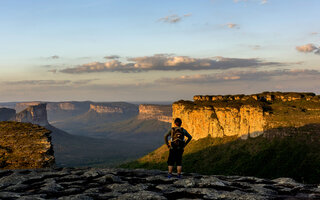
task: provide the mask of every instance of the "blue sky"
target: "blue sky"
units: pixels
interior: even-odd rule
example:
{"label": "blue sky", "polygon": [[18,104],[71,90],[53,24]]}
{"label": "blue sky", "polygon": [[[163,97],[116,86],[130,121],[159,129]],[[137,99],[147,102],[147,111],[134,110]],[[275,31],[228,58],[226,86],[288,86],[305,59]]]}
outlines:
{"label": "blue sky", "polygon": [[307,91],[319,93],[320,74],[319,55],[320,24],[317,19],[320,4],[318,0],[179,0],[172,1],[140,0],[59,0],[55,1],[45,0],[0,0],[0,101],[54,100],[139,101],[160,101],[184,99],[190,99],[197,94],[219,94],[254,93],[264,91]]}

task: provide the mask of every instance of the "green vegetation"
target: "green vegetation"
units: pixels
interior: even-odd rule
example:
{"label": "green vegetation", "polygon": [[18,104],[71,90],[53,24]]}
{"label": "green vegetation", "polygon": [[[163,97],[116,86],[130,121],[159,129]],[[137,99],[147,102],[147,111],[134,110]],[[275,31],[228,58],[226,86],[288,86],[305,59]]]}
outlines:
{"label": "green vegetation", "polygon": [[50,131],[42,127],[30,123],[8,122],[0,122],[0,168],[8,169],[37,168],[50,167],[54,162],[53,152],[49,137]]}
{"label": "green vegetation", "polygon": [[[231,138],[206,138],[196,141],[191,142],[185,150],[183,161],[184,167],[184,171],[205,174],[238,175],[253,176],[266,178],[291,177],[298,181],[310,183],[320,183],[320,137],[319,133],[320,127],[319,123],[302,127],[297,129],[293,128],[279,131],[289,133],[288,137],[265,137],[261,136],[256,138],[250,138],[246,140]],[[136,161],[121,165],[121,167],[132,168],[139,168],[158,169],[167,170],[166,160],[168,155],[168,151],[164,145],[162,147],[142,158]]]}
{"label": "green vegetation", "polygon": [[206,106],[209,106],[219,108],[235,108],[240,109],[240,107],[244,105],[248,105],[256,107],[261,107],[265,109],[269,109],[269,103],[261,101],[257,101],[252,98],[247,99],[249,100],[244,100],[238,101],[234,100],[232,101],[226,100],[206,101],[197,101],[193,102],[191,101],[187,101],[181,100],[177,102],[174,103],[183,105],[185,109],[190,110],[194,110],[202,108]]}

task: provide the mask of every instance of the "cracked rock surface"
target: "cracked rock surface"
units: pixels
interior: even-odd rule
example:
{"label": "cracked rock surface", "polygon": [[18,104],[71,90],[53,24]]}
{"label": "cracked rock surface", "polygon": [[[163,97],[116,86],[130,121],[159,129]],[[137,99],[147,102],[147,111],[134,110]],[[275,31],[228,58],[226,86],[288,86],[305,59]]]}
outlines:
{"label": "cracked rock surface", "polygon": [[147,199],[151,200],[174,199],[236,199],[258,200],[269,199],[320,199],[320,186],[316,185],[309,185],[298,183],[291,179],[287,178],[280,178],[271,180],[252,177],[230,176],[211,176],[195,174],[184,174],[182,179],[172,178],[166,178],[167,173],[163,171],[138,169],[134,170],[123,169],[95,168],[60,168],[56,169],[13,170],[0,170],[0,199],[7,200],[36,200],[47,199],[70,200],[117,199]]}

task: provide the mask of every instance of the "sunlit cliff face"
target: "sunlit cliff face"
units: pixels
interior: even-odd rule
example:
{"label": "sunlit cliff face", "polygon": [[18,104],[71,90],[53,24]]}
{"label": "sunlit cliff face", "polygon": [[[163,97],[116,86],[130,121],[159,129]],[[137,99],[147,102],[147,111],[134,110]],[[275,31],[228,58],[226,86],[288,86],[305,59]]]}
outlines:
{"label": "sunlit cliff face", "polygon": [[255,137],[267,132],[275,132],[277,128],[284,127],[291,127],[296,128],[306,125],[320,122],[320,97],[312,93],[263,93],[252,95],[232,95],[224,96],[220,95],[216,96],[194,96],[194,102],[180,101],[173,104],[173,118],[179,117],[184,122],[182,126],[188,130],[194,137],[195,140],[209,136],[214,137],[232,136],[245,138],[250,137]]}

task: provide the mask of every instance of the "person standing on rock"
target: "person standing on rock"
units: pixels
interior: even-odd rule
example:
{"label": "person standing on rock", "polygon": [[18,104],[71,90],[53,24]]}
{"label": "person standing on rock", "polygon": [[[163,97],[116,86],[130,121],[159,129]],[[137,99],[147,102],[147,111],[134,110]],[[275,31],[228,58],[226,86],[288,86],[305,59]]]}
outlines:
{"label": "person standing on rock", "polygon": [[[175,127],[172,127],[165,136],[165,142],[169,149],[169,155],[167,163],[168,165],[168,178],[171,178],[174,164],[176,163],[177,167],[177,177],[181,179],[182,165],[182,157],[184,150],[185,146],[191,141],[192,137],[185,129],[181,127],[182,123],[182,121],[180,118],[176,118],[174,122]],[[170,142],[170,144],[168,140],[169,135],[171,137]],[[185,137],[188,137],[187,141],[185,141]]]}

